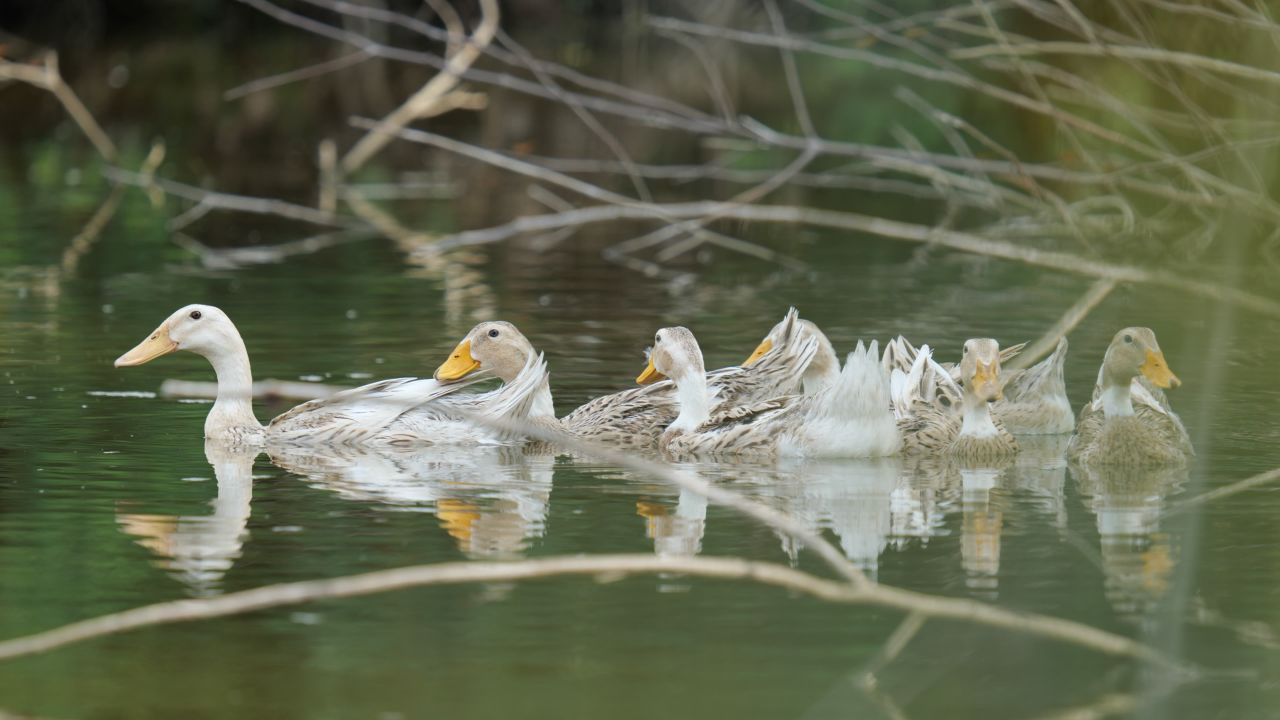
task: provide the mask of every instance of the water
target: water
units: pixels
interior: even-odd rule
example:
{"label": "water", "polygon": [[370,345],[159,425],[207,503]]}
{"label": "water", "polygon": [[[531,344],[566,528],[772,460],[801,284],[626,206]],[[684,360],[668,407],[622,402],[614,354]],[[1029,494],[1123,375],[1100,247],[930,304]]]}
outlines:
{"label": "water", "polygon": [[[518,241],[413,263],[386,239],[356,241],[277,264],[209,269],[170,242],[164,222],[181,208],[154,208],[140,192],[129,191],[101,237],[69,255],[63,252],[108,193],[93,162],[67,137],[14,140],[0,204],[0,639],[151,603],[416,564],[603,553],[664,553],[746,557],[828,574],[812,553],[753,521],[630,471],[578,457],[496,449],[430,449],[399,457],[317,453],[299,457],[235,456],[204,448],[200,429],[209,406],[154,396],[163,379],[212,380],[206,361],[183,353],[124,371],[110,366],[174,309],[190,302],[216,303],[235,320],[248,345],[256,377],[356,385],[374,378],[429,374],[476,321],[497,318],[515,322],[550,362],[558,410],[631,385],[656,327],[681,323],[696,332],[711,368],[740,362],[792,303],[824,329],[842,354],[858,340],[905,335],[955,359],[966,337],[993,336],[1005,344],[1035,339],[1087,290],[1091,279],[865,237],[762,226],[733,227],[737,234],[793,253],[810,268],[798,274],[723,253],[676,264],[701,279],[681,288],[601,261],[599,244],[643,232],[629,227],[593,228],[546,251]],[[928,622],[895,659],[880,656],[903,614],[875,607],[839,606],[749,583],[644,576],[606,583],[577,578],[417,589],[138,631],[0,664],[0,713],[54,717],[618,717],[1042,717],[1074,710],[1146,717],[1275,718],[1280,712],[1280,547],[1273,542],[1280,484],[1181,509],[1180,501],[1280,465],[1275,357],[1280,322],[1175,290],[1121,286],[1072,333],[1066,376],[1073,406],[1087,399],[1105,346],[1120,326],[1150,325],[1184,386],[1170,395],[1196,442],[1198,460],[1189,471],[1082,476],[1065,466],[1060,437],[1026,441],[1017,462],[987,471],[881,461],[690,464],[688,468],[819,529],[856,564],[884,584],[1070,619],[1133,637],[1211,672],[1170,692],[1141,664],[965,622]],[[305,200],[309,138],[261,158],[191,148],[172,130],[172,174],[192,180],[208,162],[222,187]],[[401,209],[413,227],[448,231],[494,224],[528,203],[523,183],[462,170],[464,191],[453,201],[417,202]],[[215,246],[285,242],[307,232],[276,221],[220,215],[190,230]],[[161,116],[123,119],[125,164],[136,167],[152,134],[170,127]],[[219,78],[191,89],[210,98],[235,82]],[[264,421],[289,406],[258,404]],[[496,94],[511,119],[524,107]]]}
{"label": "water", "polygon": [[[404,272],[395,254],[376,241],[328,251],[300,262],[223,274],[177,269],[154,257],[100,276],[48,277],[31,266],[7,270],[0,323],[7,346],[0,360],[5,396],[0,479],[0,633],[7,638],[146,603],[421,563],[615,552],[695,553],[744,556],[825,572],[812,555],[757,524],[654,480],[588,460],[501,450],[440,449],[392,460],[376,457],[207,457],[199,433],[208,405],[147,396],[164,378],[211,379],[204,360],[180,353],[137,369],[115,370],[110,363],[181,303],[216,302],[240,325],[259,378],[317,376],[332,384],[431,371],[478,316],[513,320],[549,358],[559,409],[630,383],[654,327],[680,321],[698,332],[712,366],[739,361],[792,301],[829,333],[838,348],[898,331],[935,342],[948,357],[969,334],[990,334],[1008,343],[1033,338],[1082,292],[1088,281],[941,255],[922,265],[901,249],[859,240],[831,241],[812,276],[783,278],[760,290],[731,282],[707,283],[686,295],[601,263],[565,275],[553,263],[505,263],[503,250],[476,259],[467,286]],[[914,716],[1031,716],[1145,688],[1139,667],[1079,649],[961,623],[932,622],[882,671],[874,694],[853,684],[902,617],[884,609],[835,606],[753,585],[671,577],[640,577],[603,585],[580,579],[422,589],[166,627],[86,643],[0,666],[0,692],[5,710],[51,716],[413,716],[423,709],[474,716],[697,716],[812,717],[884,713],[890,702]],[[1227,347],[1207,349],[1202,340],[1215,309],[1173,292],[1134,288],[1105,303],[1072,336],[1067,379],[1075,405],[1087,396],[1101,351],[1118,325],[1151,324],[1185,385],[1172,398],[1196,440],[1200,460],[1192,472],[1085,477],[1067,471],[1058,438],[1032,442],[1014,465],[985,472],[912,468],[898,460],[727,466],[696,464],[694,470],[822,529],[857,564],[886,584],[1074,619],[1147,641],[1226,674],[1181,688],[1160,711],[1175,716],[1266,717],[1277,707],[1274,595],[1280,564],[1268,537],[1280,494],[1267,487],[1170,516],[1178,500],[1277,465],[1265,332],[1235,333]],[[103,249],[131,241],[120,227],[101,239]],[[1216,365],[1228,369],[1217,386],[1204,381]],[[265,419],[284,405],[258,408]]]}

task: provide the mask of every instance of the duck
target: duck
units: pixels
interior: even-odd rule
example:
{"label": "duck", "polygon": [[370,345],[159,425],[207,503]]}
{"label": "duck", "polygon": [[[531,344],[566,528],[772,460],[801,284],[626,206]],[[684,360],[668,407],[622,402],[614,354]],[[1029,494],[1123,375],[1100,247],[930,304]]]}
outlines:
{"label": "duck", "polygon": [[950,456],[967,461],[995,461],[1014,457],[1018,447],[1015,438],[992,413],[991,404],[1001,398],[1000,368],[1001,354],[998,342],[989,338],[975,338],[965,341],[959,369],[960,383],[956,382],[948,371],[932,359],[932,350],[926,345],[921,346],[909,372],[903,375],[898,368],[891,377],[894,410],[903,438],[905,452]]}
{"label": "duck", "polygon": [[[115,360],[115,367],[134,367],[182,349],[205,357],[215,369],[218,386],[217,397],[204,423],[205,439],[232,444],[333,444],[375,442],[404,442],[410,438],[424,442],[448,442],[460,426],[459,414],[522,416],[531,410],[535,390],[547,379],[546,363],[541,357],[527,361],[521,370],[524,382],[510,384],[489,393],[473,394],[457,393],[462,388],[490,377],[488,373],[474,375],[464,382],[443,383],[435,379],[409,377],[378,381],[300,405],[280,415],[264,426],[258,421],[252,406],[252,372],[247,350],[239,331],[225,312],[211,305],[192,304],[175,311],[139,344]],[[460,440],[467,441],[475,438],[473,429]],[[418,422],[406,424],[406,414]]]}
{"label": "duck", "polygon": [[1147,327],[1128,327],[1117,332],[1108,347],[1099,371],[1092,398],[1081,410],[1075,433],[1067,449],[1068,460],[1090,466],[1153,466],[1184,467],[1195,454],[1185,427],[1173,410],[1163,390],[1180,386],[1181,382],[1168,366],[1154,332]]}
{"label": "duck", "polygon": [[[1058,342],[1053,353],[1032,367],[1007,373],[1004,377],[1001,398],[991,405],[992,412],[1010,433],[1016,435],[1037,435],[1070,433],[1075,428],[1075,418],[1065,388],[1064,371],[1068,340],[1064,336]],[[887,367],[900,369],[904,374],[908,372],[918,353],[917,349],[901,335],[886,346],[885,363]],[[999,357],[1002,364],[1010,361],[1025,348],[1026,342],[1001,348]],[[961,381],[960,364],[938,363],[958,385]]]}
{"label": "duck", "polygon": [[[889,405],[888,379],[879,363],[878,343],[861,344],[849,355],[837,383],[814,395],[786,395],[753,404],[728,405],[716,402],[715,394],[709,385],[701,350],[692,332],[680,326],[658,329],[645,368],[636,380],[641,385],[669,379],[675,386],[680,413],[663,432],[658,445],[662,451],[676,456],[739,455],[822,457],[875,457],[893,455],[899,451],[902,442]],[[819,343],[811,336],[800,345],[802,365],[811,360]]]}
{"label": "duck", "polygon": [[1066,392],[1064,371],[1068,342],[1064,337],[1059,339],[1054,351],[1042,361],[1028,368],[1008,373],[1002,389],[1003,397],[992,405],[992,412],[1013,435],[1051,435],[1069,433],[1075,428],[1075,416]]}
{"label": "duck", "polygon": [[[806,319],[794,317],[795,331],[789,324],[794,307],[787,317],[774,326],[740,367],[747,368],[753,367],[777,347],[785,347],[789,344],[788,336],[794,334],[800,338],[813,337],[818,344],[812,360],[802,369],[799,392],[804,395],[814,395],[833,385],[840,377],[840,363],[831,341],[815,323]],[[774,391],[778,395],[792,394],[796,388],[775,386]]]}
{"label": "duck", "polygon": [[[839,363],[829,341],[813,323],[801,319],[793,306],[772,329],[742,365],[724,368],[704,374],[717,407],[748,406],[824,382],[833,366],[838,377]],[[658,445],[661,434],[681,414],[677,386],[671,380],[655,381],[645,385],[596,398],[575,409],[561,419],[562,429],[578,437],[630,448],[651,449]],[[804,344],[810,337],[817,338],[819,352],[815,355],[800,352]],[[831,356],[823,359],[823,345]],[[813,362],[820,362],[821,368],[813,368]]]}

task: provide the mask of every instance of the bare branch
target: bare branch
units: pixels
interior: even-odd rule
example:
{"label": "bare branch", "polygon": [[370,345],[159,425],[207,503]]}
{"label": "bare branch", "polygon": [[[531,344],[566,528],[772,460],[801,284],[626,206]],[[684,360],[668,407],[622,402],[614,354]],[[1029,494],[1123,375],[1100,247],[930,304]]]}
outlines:
{"label": "bare branch", "polygon": [[726,208],[722,202],[661,204],[647,208],[612,206],[587,207],[571,212],[519,218],[502,226],[442,238],[433,252],[454,247],[495,242],[525,232],[541,232],[562,227],[623,219],[638,220],[652,218],[656,209],[669,216],[686,217],[710,214],[713,208],[720,217],[738,220],[807,225],[869,234],[908,242],[929,243],[963,252],[999,258],[1076,274],[1121,282],[1150,284],[1178,289],[1241,306],[1264,315],[1280,317],[1280,302],[1238,289],[1182,276],[1174,273],[1094,260],[1066,253],[1039,249],[962,232],[941,230],[931,227],[858,214],[794,206],[762,205],[742,205]]}
{"label": "bare branch", "polygon": [[78,97],[63,80],[59,71],[57,54],[51,51],[44,54],[41,65],[34,65],[6,60],[0,57],[0,79],[10,79],[26,83],[50,92],[62,105],[68,114],[94,146],[102,157],[109,162],[115,162],[117,155],[116,147]]}
{"label": "bare branch", "polygon": [[444,68],[398,108],[386,116],[345,154],[340,164],[344,174],[351,174],[361,167],[391,139],[395,131],[401,129],[433,108],[445,94],[452,90],[459,81],[462,73],[471,66],[493,39],[498,29],[499,10],[496,0],[480,0],[482,17],[478,26],[464,47],[449,57]]}
{"label": "bare branch", "polygon": [[490,582],[509,582],[570,575],[592,576],[600,580],[612,580],[634,574],[681,574],[723,580],[745,580],[790,590],[831,602],[880,605],[931,618],[967,621],[1083,647],[1108,655],[1136,658],[1187,677],[1195,672],[1134,641],[1077,622],[1026,613],[1016,613],[970,600],[938,597],[873,585],[859,587],[823,579],[781,565],[729,558],[634,555],[602,555],[540,558],[513,562],[462,562],[406,567],[348,576],[267,586],[215,597],[164,602],[82,621],[30,636],[0,642],[0,661],[46,652],[83,641],[159,625],[210,619],[329,599],[355,597],[422,586]]}

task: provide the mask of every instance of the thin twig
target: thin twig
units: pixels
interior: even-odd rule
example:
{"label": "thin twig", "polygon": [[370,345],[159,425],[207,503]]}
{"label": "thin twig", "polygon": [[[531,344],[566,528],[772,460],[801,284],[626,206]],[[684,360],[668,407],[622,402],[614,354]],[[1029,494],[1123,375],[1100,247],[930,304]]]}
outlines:
{"label": "thin twig", "polygon": [[57,53],[50,51],[45,53],[40,65],[35,65],[11,61],[0,58],[0,79],[8,79],[20,81],[48,91],[56,98],[105,160],[113,163],[117,156],[117,149],[109,137],[102,129],[92,115],[62,78],[59,69]]}
{"label": "thin twig", "polygon": [[103,175],[114,182],[146,188],[157,187],[166,193],[217,209],[276,216],[321,225],[339,227],[361,227],[358,221],[306,206],[275,199],[230,194],[207,190],[172,180],[143,173],[137,173],[114,167],[103,168]]}
{"label": "thin twig", "polygon": [[1029,367],[1052,351],[1060,339],[1071,332],[1084,318],[1113,291],[1118,281],[1108,278],[1096,280],[1075,304],[1042,336],[1016,357],[1005,364],[1005,369],[1009,371],[1024,369]]}
{"label": "thin twig", "polygon": [[449,57],[444,68],[398,108],[381,120],[344,155],[340,164],[344,174],[353,174],[392,139],[393,133],[420,117],[457,85],[463,72],[471,66],[493,39],[498,28],[499,10],[496,0],[479,0],[482,16],[479,24],[464,47]]}
{"label": "thin twig", "polygon": [[223,101],[233,101],[258,92],[272,89],[303,80],[315,78],[353,66],[373,57],[372,53],[362,49],[354,52],[314,64],[244,83],[223,92]]}
{"label": "thin twig", "polygon": [[1179,514],[1216,500],[1260,487],[1280,480],[1280,467],[1230,484],[1172,504],[1164,514],[1167,516]]}
{"label": "thin twig", "polygon": [[1197,54],[1149,47],[1110,45],[1094,46],[1080,43],[1060,41],[1026,42],[1013,46],[986,45],[952,50],[951,57],[958,59],[975,59],[995,55],[1020,55],[1061,54],[1081,56],[1105,57],[1109,56],[1150,61],[1205,70],[1268,83],[1280,83],[1280,73]]}

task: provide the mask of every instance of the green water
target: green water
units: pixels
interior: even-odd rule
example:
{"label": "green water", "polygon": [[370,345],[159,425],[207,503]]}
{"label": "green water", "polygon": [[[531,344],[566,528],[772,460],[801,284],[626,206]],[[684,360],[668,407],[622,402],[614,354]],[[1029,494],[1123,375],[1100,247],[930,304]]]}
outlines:
{"label": "green water", "polygon": [[[1271,717],[1279,706],[1276,601],[1280,553],[1273,541],[1280,491],[1270,486],[1207,504],[1196,512],[1167,513],[1181,499],[1280,464],[1270,362],[1276,323],[1172,292],[1127,287],[1102,304],[1072,336],[1067,379],[1074,404],[1084,401],[1109,336],[1121,325],[1150,324],[1184,385],[1172,398],[1195,439],[1199,460],[1190,472],[1084,478],[1067,471],[1057,440],[1033,443],[1009,469],[948,474],[912,471],[895,460],[763,467],[695,465],[697,471],[817,527],[883,583],[1076,620],[1137,638],[1215,672],[1165,696],[1138,664],[1051,642],[955,622],[931,622],[878,677],[874,694],[855,684],[903,616],[882,609],[833,606],[763,586],[672,577],[640,577],[603,585],[582,579],[420,589],[153,629],[89,642],[0,665],[0,709],[49,717],[494,717],[890,717],[891,706],[911,717],[1033,717],[1133,691],[1152,717]],[[227,459],[216,477],[199,436],[208,405],[101,393],[154,392],[164,378],[212,379],[204,359],[182,354],[124,371],[110,365],[174,308],[194,300],[218,304],[239,324],[258,376],[357,384],[367,378],[430,372],[478,317],[514,321],[549,358],[559,409],[630,383],[654,327],[679,321],[698,333],[712,367],[741,360],[791,302],[827,331],[838,348],[899,332],[936,343],[948,357],[973,333],[1011,342],[1035,338],[1088,286],[1088,280],[940,253],[921,264],[909,248],[856,237],[831,237],[808,252],[812,274],[773,278],[747,261],[682,294],[583,254],[574,268],[517,250],[494,250],[437,271],[408,270],[382,240],[341,247],[286,264],[215,274],[163,253],[139,252],[138,227],[113,224],[76,273],[32,261],[6,268],[0,302],[2,403],[0,409],[0,636],[11,637],[146,603],[420,563],[608,552],[663,552],[745,556],[826,572],[813,556],[751,521],[633,473],[583,460],[500,450],[432,449],[395,461],[315,457],[303,475],[245,457]],[[146,217],[145,199],[130,196],[124,217]],[[19,246],[38,255],[35,230]],[[285,405],[257,408],[265,420]]]}

